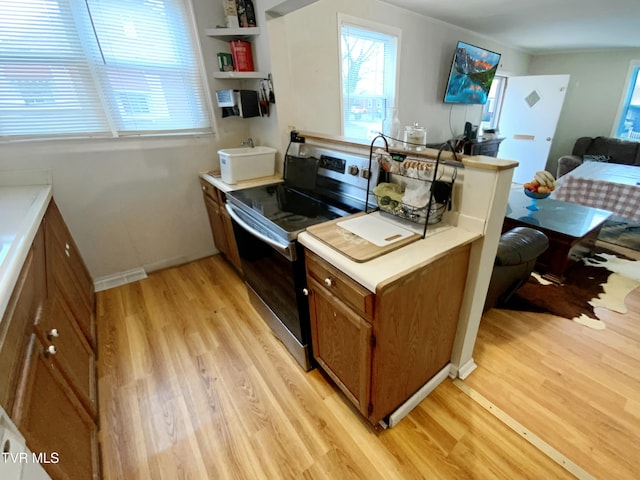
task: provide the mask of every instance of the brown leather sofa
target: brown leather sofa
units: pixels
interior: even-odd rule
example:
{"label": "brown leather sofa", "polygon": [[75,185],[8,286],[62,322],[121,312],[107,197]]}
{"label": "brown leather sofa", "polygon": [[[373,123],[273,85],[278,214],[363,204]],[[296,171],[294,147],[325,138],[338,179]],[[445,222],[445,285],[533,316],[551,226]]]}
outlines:
{"label": "brown leather sofa", "polygon": [[595,161],[605,161],[612,163],[640,166],[640,142],[627,141],[614,138],[604,137],[599,136],[594,138],[590,137],[581,137],[576,140],[571,155],[562,156],[558,159],[557,166],[556,178],[559,178],[574,169],[585,161],[585,156],[599,157]]}
{"label": "brown leather sofa", "polygon": [[500,239],[483,311],[506,303],[516,290],[526,283],[534,268],[537,258],[548,248],[549,242],[548,237],[541,231],[528,227],[516,227],[504,233]]}

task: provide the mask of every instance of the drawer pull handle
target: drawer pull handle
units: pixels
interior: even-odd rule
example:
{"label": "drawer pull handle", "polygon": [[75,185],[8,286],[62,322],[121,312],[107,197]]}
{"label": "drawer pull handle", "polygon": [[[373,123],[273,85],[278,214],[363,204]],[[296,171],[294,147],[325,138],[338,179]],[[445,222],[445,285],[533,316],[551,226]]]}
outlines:
{"label": "drawer pull handle", "polygon": [[303,288],[302,291],[302,292],[304,296],[308,296],[309,294],[309,290],[307,288]]}
{"label": "drawer pull handle", "polygon": [[53,345],[49,345],[45,350],[45,355],[55,355],[57,352],[57,350],[55,346]]}
{"label": "drawer pull handle", "polygon": [[331,287],[333,284],[333,279],[329,277],[328,277],[324,279],[324,283],[327,287]]}
{"label": "drawer pull handle", "polygon": [[56,338],[59,337],[59,333],[57,329],[55,328],[54,328],[50,330],[48,334],[48,339],[51,340],[52,338]]}

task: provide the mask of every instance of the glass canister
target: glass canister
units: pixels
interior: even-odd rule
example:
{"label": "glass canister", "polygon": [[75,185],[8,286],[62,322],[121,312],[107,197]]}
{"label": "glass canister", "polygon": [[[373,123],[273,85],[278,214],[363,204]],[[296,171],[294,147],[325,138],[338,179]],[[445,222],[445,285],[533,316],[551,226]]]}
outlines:
{"label": "glass canister", "polygon": [[404,137],[405,145],[408,150],[413,150],[420,151],[425,149],[425,145],[427,140],[427,133],[426,128],[420,126],[418,122],[414,122],[414,124],[410,126],[405,126]]}

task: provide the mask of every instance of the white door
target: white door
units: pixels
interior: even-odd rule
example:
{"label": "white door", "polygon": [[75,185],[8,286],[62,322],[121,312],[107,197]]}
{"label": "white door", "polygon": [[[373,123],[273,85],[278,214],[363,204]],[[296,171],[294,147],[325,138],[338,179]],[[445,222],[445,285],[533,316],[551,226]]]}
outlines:
{"label": "white door", "polygon": [[503,102],[499,125],[500,136],[505,138],[499,149],[499,157],[518,161],[519,165],[514,172],[513,181],[521,184],[533,180],[536,171],[544,170],[562,107],[570,75],[544,75],[542,76],[531,76],[509,77]]}

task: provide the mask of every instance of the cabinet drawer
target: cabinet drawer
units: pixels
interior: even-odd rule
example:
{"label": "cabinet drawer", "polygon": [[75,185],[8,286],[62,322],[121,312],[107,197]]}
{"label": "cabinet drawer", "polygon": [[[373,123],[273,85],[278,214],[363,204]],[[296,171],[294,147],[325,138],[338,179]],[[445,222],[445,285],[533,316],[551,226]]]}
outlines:
{"label": "cabinet drawer", "polygon": [[220,205],[223,205],[225,201],[224,194],[210,183],[200,178],[200,183],[204,194],[212,198],[212,200]]}
{"label": "cabinet drawer", "polygon": [[217,202],[216,191],[217,189],[212,185],[208,182],[202,179],[200,179],[201,189],[202,187],[203,193],[204,194],[210,196],[213,200]]}
{"label": "cabinet drawer", "polygon": [[362,316],[371,321],[373,317],[374,304],[375,294],[371,292],[357,282],[352,279],[309,250],[305,251],[307,273],[321,284],[332,294],[336,296],[356,310]]}

